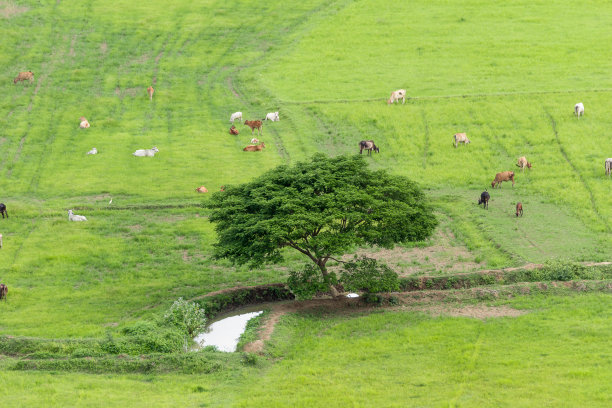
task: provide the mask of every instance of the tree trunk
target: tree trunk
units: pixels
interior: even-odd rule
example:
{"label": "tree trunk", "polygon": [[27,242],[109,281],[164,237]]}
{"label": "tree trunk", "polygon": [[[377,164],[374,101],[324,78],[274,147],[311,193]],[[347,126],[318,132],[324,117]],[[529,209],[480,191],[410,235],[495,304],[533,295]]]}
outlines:
{"label": "tree trunk", "polygon": [[317,264],[321,271],[325,281],[328,285],[330,290],[331,295],[335,298],[339,296],[339,293],[330,280],[330,276],[329,273],[326,268],[325,263],[324,261],[320,260],[317,263]]}

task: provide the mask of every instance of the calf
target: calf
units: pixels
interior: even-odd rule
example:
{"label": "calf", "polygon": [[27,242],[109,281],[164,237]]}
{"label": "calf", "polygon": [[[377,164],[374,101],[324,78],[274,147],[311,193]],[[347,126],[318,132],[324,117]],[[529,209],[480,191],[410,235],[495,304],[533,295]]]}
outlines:
{"label": "calf", "polygon": [[90,127],[90,123],[88,121],[85,117],[80,117],[80,128],[88,128]]}
{"label": "calf", "polygon": [[26,71],[28,72],[19,72],[18,76],[14,79],[14,84],[16,84],[18,82],[28,80],[31,82],[33,81],[34,75],[31,71]]}
{"label": "calf", "polygon": [[518,218],[519,214],[522,218],[523,212],[523,207],[521,202],[517,202],[516,207],[516,215]]}
{"label": "calf", "polygon": [[453,136],[454,140],[454,143],[455,149],[459,143],[469,144],[471,142],[470,141],[467,137],[466,133],[457,133]]}
{"label": "calf", "polygon": [[584,107],[583,103],[577,103],[574,108],[574,114],[578,117],[583,116],[584,114]]}
{"label": "calf", "polygon": [[6,209],[6,205],[4,203],[0,203],[0,213],[2,214],[2,218],[4,219],[6,213],[6,218],[8,218],[8,214]]}
{"label": "calf", "polygon": [[386,103],[391,104],[399,101],[399,99],[403,99],[402,100],[403,105],[405,102],[406,91],[403,89],[398,89],[400,90],[393,91],[391,94],[390,99]]}
{"label": "calf", "polygon": [[258,145],[251,145],[247,146],[242,150],[245,151],[261,151],[264,147],[265,149],[265,145],[262,141],[262,143]]}
{"label": "calf", "polygon": [[269,120],[274,122],[275,121],[279,121],[279,113],[278,111],[276,112],[272,112],[267,114],[265,118],[261,120]]}
{"label": "calf", "polygon": [[486,190],[480,194],[482,195],[478,201],[478,205],[483,204],[483,208],[488,209],[488,203],[490,199],[490,195],[489,194]]}
{"label": "calf", "polygon": [[7,285],[0,283],[0,300],[5,299],[3,300],[7,301],[7,297],[8,289]]}
{"label": "calf", "polygon": [[154,93],[154,88],[151,86],[150,86],[147,88],[147,92],[149,96],[151,101],[152,101],[152,97]]}
{"label": "calf", "polygon": [[375,143],[371,140],[367,141],[362,141],[359,143],[360,149],[360,155],[364,149],[368,151],[368,155],[370,155],[373,150],[379,153],[379,148],[374,144]]}
{"label": "calf", "polygon": [[529,169],[533,168],[532,167],[531,163],[527,161],[526,156],[525,158],[524,156],[519,158],[517,163],[516,166],[520,168],[523,172],[525,167],[526,167]]}
{"label": "calf", "polygon": [[493,189],[494,188],[498,185],[499,185],[501,189],[501,183],[504,181],[512,181],[512,185],[513,187],[515,183],[514,178],[514,172],[510,171],[504,171],[506,172],[501,172],[496,174],[495,179],[494,179],[491,184]]}
{"label": "calf", "polygon": [[258,130],[258,135],[260,135],[263,133],[262,128],[262,121],[258,120],[251,121],[249,120],[245,120],[244,125],[248,126],[252,129],[252,135],[255,128],[259,129]]}
{"label": "calf", "polygon": [[612,172],[612,158],[607,158],[605,162],[605,174],[609,177]]}
{"label": "calf", "polygon": [[229,133],[233,135],[238,135],[239,133],[239,131],[234,127],[236,126],[232,125],[229,130]]}

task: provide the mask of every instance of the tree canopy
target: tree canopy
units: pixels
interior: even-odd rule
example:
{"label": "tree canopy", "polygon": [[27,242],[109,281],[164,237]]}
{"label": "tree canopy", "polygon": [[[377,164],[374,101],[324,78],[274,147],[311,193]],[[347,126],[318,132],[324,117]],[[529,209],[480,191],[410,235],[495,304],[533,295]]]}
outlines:
{"label": "tree canopy", "polygon": [[329,259],[343,254],[355,246],[374,245],[389,248],[398,243],[425,239],[431,235],[437,224],[433,211],[421,189],[407,177],[392,175],[383,170],[370,170],[362,155],[330,157],[318,153],[308,161],[298,162],[293,166],[281,165],[245,184],[226,187],[225,191],[214,193],[206,206],[212,210],[209,220],[214,223],[218,238],[215,248],[215,257],[232,259],[236,263],[258,266],[268,262],[274,263],[282,260],[281,248],[289,247],[301,252],[317,265],[327,280],[328,274],[325,264]]}

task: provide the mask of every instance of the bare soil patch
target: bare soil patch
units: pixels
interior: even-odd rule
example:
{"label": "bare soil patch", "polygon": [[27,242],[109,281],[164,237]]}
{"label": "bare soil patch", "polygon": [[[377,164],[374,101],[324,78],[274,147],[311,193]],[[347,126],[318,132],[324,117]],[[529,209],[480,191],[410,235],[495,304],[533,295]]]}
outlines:
{"label": "bare soil patch", "polygon": [[19,6],[12,2],[0,1],[0,16],[4,18],[9,19],[26,12],[30,9],[24,6]]}
{"label": "bare soil patch", "polygon": [[468,305],[460,307],[450,307],[443,305],[431,305],[431,306],[411,308],[407,310],[419,310],[435,316],[441,316],[466,317],[475,318],[483,320],[488,318],[511,317],[515,317],[528,313],[526,311],[515,309],[507,306],[493,307],[482,305]]}

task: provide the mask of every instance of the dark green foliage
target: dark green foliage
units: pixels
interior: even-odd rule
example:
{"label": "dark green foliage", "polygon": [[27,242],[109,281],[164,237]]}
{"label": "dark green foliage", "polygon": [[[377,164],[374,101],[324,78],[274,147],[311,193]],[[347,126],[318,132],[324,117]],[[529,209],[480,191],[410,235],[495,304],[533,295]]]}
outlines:
{"label": "dark green foliage", "polygon": [[258,363],[259,358],[256,354],[250,353],[242,353],[241,358],[242,365],[243,364],[249,366],[256,366]]}
{"label": "dark green foliage", "polygon": [[221,311],[228,311],[238,307],[250,304],[274,301],[287,300],[291,300],[295,298],[294,294],[283,284],[271,284],[252,287],[242,288],[206,297],[197,301],[203,307],[208,318],[212,318]]}
{"label": "dark green foliage", "polygon": [[384,301],[384,299],[380,294],[374,293],[365,293],[362,297],[365,303],[376,305],[382,305]]}
{"label": "dark green foliage", "polygon": [[346,290],[353,291],[362,291],[370,293],[389,292],[398,291],[400,287],[398,275],[386,265],[378,262],[376,259],[364,257],[344,264],[340,280]]}
{"label": "dark green foliage", "polygon": [[330,158],[322,154],[315,154],[310,161],[299,162],[292,166],[282,165],[245,184],[226,188],[225,192],[214,193],[207,207],[211,209],[210,221],[214,223],[218,238],[215,248],[215,257],[228,258],[239,264],[260,265],[267,262],[277,262],[282,260],[281,249],[285,247],[293,248],[311,259],[327,278],[326,262],[334,255],[341,255],[357,245],[372,244],[387,248],[392,247],[395,243],[422,240],[431,235],[437,222],[423,192],[415,183],[404,177],[392,175],[383,170],[371,171],[361,156],[342,156]]}
{"label": "dark green foliage", "polygon": [[180,329],[171,326],[169,327],[160,326],[154,323],[145,321],[139,321],[123,329],[122,332],[123,336],[114,336],[110,333],[107,334],[107,338],[101,342],[101,349],[105,352],[111,354],[128,354],[133,355],[153,353],[167,353],[176,352],[182,350],[185,343],[184,334]]}
{"label": "dark green foliage", "polygon": [[[311,264],[307,264],[301,269],[291,271],[287,283],[289,288],[297,298],[301,300],[310,299],[317,294],[326,292],[329,286],[317,267]],[[329,276],[334,285],[336,280],[335,274],[331,273]]]}

